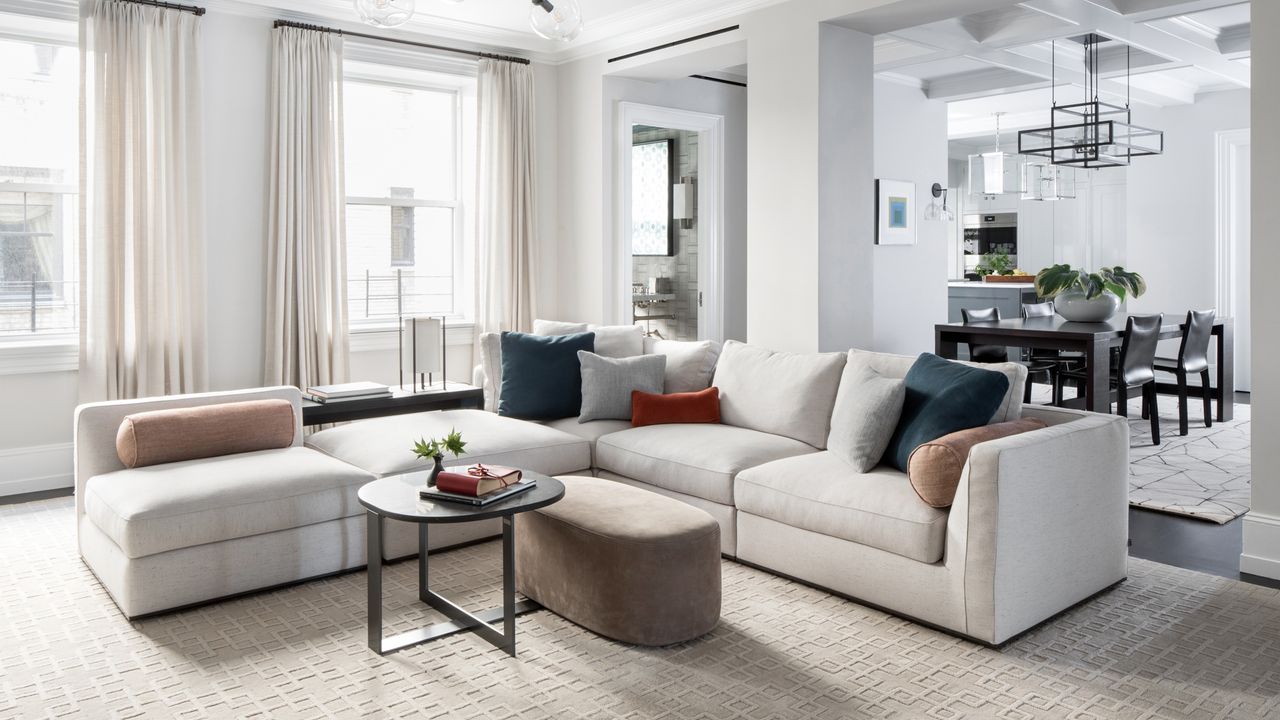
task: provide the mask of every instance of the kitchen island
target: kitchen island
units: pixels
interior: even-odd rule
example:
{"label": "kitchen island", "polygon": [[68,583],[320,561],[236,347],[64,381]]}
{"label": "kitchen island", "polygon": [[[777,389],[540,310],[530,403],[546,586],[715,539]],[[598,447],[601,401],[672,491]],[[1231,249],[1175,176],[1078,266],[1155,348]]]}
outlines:
{"label": "kitchen island", "polygon": [[1034,284],[1028,275],[1028,282],[991,283],[979,281],[948,281],[948,322],[962,322],[961,309],[978,309],[994,307],[998,308],[1003,319],[1019,318],[1021,314],[1021,304],[1026,303],[1033,303],[1037,301]]}

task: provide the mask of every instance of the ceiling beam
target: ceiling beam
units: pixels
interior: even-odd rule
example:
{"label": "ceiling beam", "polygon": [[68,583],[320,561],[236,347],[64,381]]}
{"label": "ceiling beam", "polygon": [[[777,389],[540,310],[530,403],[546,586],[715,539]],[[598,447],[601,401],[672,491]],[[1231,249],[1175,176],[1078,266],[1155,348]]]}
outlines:
{"label": "ceiling beam", "polygon": [[[1110,0],[1109,4],[1129,22],[1146,22],[1163,19],[1236,5],[1245,4],[1239,0]],[[1099,0],[1090,0],[1095,4],[1100,5],[1105,4]]]}
{"label": "ceiling beam", "polygon": [[1089,29],[1102,35],[1128,44],[1135,48],[1210,72],[1239,87],[1247,88],[1251,85],[1249,69],[1231,60],[1215,50],[1141,22],[1136,22],[1092,2],[1077,0],[1026,0],[1021,6]]}
{"label": "ceiling beam", "polygon": [[[893,35],[909,42],[951,52],[1001,68],[1037,78],[1043,87],[1050,79],[1056,77],[1057,82],[1071,84],[1082,87],[1087,83],[1083,68],[1059,64],[1056,68],[1051,62],[1006,50],[989,48],[967,36],[950,32],[935,25],[898,31]],[[1182,104],[1188,101],[1180,94],[1170,95],[1134,87],[1129,94],[1134,102],[1155,106]],[[1104,100],[1113,102],[1125,100],[1127,89],[1124,83],[1111,79],[1101,78],[1098,89]],[[1035,87],[1035,81],[1030,81],[1023,89]]]}

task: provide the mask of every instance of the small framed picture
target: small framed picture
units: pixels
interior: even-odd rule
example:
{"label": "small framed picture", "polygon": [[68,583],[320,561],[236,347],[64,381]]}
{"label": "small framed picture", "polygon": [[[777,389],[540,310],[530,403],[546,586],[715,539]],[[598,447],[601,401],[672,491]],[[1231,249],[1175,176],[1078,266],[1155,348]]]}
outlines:
{"label": "small framed picture", "polygon": [[915,184],[908,181],[876,179],[876,245],[916,245],[916,229],[917,215],[915,201]]}

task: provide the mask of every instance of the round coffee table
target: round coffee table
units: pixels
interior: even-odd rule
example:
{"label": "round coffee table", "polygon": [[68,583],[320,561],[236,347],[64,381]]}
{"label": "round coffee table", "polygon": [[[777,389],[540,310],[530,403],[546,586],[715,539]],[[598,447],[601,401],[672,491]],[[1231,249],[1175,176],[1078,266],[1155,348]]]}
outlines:
{"label": "round coffee table", "polygon": [[[471,631],[510,655],[515,656],[515,616],[540,607],[531,601],[515,602],[514,540],[514,515],[541,508],[560,500],[564,494],[564,484],[552,477],[526,471],[523,476],[535,478],[538,484],[532,489],[485,506],[421,499],[418,492],[424,487],[427,473],[419,471],[390,476],[364,485],[358,490],[358,499],[367,511],[368,605],[368,640],[370,648],[381,655],[464,631]],[[429,588],[427,540],[429,524],[477,521],[502,517],[503,606],[472,614]],[[382,631],[382,548],[386,518],[419,524],[419,599],[451,619],[446,622],[384,638]],[[490,623],[503,620],[503,631],[499,632]]]}

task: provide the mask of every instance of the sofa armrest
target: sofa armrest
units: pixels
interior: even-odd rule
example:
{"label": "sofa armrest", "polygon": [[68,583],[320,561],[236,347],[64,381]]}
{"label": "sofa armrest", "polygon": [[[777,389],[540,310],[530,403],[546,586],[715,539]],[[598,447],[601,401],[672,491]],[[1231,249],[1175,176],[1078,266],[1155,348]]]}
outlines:
{"label": "sofa armrest", "polygon": [[[1125,578],[1126,573],[1128,522],[1129,427],[1121,417],[1055,409],[1047,419],[1050,427],[973,446],[951,515],[963,532],[963,578],[969,634],[997,644]],[[1024,415],[1041,415],[1036,409]]]}
{"label": "sofa armrest", "polygon": [[75,411],[73,432],[74,446],[74,471],[77,517],[83,513],[83,490],[88,479],[101,474],[124,469],[116,450],[116,436],[122,420],[128,415],[145,411],[204,406],[225,403],[267,399],[284,399],[290,401],[294,408],[295,430],[293,446],[302,446],[302,427],[301,394],[298,388],[290,386],[273,387],[91,403],[78,406]]}

